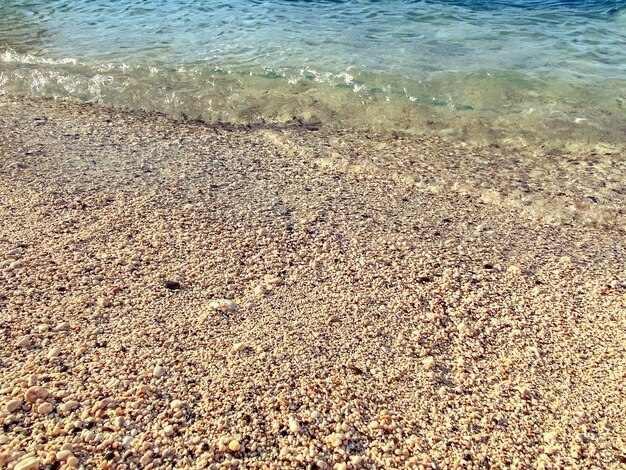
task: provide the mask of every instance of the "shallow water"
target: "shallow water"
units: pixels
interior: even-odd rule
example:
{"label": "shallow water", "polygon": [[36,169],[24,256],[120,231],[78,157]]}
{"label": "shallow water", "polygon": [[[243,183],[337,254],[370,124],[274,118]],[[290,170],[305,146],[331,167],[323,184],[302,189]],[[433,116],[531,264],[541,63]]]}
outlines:
{"label": "shallow water", "polygon": [[132,0],[97,2],[86,1],[11,0],[0,3],[0,93],[63,97],[209,120],[243,123],[304,121],[334,126],[400,130],[415,133],[432,132],[468,140],[623,142],[626,134],[626,3],[615,1],[379,1],[235,1],[165,0],[150,2]]}

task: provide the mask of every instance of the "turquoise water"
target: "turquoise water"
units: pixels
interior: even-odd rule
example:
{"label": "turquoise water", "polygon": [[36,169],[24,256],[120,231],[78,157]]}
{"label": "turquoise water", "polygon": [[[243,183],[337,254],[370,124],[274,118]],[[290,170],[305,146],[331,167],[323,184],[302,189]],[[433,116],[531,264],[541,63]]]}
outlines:
{"label": "turquoise water", "polygon": [[311,1],[123,0],[117,1],[5,0],[0,3],[0,94],[21,94],[76,99],[214,121],[241,123],[302,121],[323,125],[434,133],[466,139],[623,141],[626,134],[626,2],[613,1],[364,1]]}

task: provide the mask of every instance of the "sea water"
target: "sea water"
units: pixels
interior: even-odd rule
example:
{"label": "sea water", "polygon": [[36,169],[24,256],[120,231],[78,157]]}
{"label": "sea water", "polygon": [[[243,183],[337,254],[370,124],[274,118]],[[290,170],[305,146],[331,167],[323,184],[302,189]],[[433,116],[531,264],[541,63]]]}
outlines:
{"label": "sea water", "polygon": [[3,0],[0,4],[0,94],[56,97],[166,113],[174,116],[233,123],[292,123],[419,133],[430,132],[458,139],[551,142],[624,142],[626,133],[626,2],[614,0],[334,0],[116,0]]}

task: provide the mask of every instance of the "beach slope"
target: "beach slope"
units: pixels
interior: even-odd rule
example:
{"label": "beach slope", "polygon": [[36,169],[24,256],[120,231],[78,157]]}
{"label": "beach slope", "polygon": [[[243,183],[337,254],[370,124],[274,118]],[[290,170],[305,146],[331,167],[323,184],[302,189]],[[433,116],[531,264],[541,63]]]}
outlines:
{"label": "beach slope", "polygon": [[437,139],[374,135],[298,127],[224,127],[173,121],[160,115],[122,112],[85,105],[3,98],[0,102],[0,422],[0,468],[58,468],[58,464],[89,468],[220,468],[224,466],[293,468],[565,468],[618,468],[626,462],[625,378],[626,374],[626,275],[622,195],[606,176],[623,164],[625,156],[607,151],[572,156],[545,149],[550,158],[541,160],[530,150],[462,146]]}

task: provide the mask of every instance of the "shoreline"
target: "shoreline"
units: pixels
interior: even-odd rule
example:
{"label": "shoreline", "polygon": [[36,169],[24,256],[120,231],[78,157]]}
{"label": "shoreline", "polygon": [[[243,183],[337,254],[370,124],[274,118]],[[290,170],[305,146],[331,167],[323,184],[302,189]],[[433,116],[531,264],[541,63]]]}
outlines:
{"label": "shoreline", "polygon": [[0,402],[4,433],[0,440],[0,463],[34,460],[43,468],[57,461],[88,467],[248,467],[360,468],[422,466],[619,467],[626,459],[623,376],[626,351],[626,285],[623,200],[618,183],[624,167],[623,153],[586,155],[584,161],[565,151],[464,145],[438,139],[290,128],[233,128],[178,122],[159,115],[42,100],[0,98]]}

